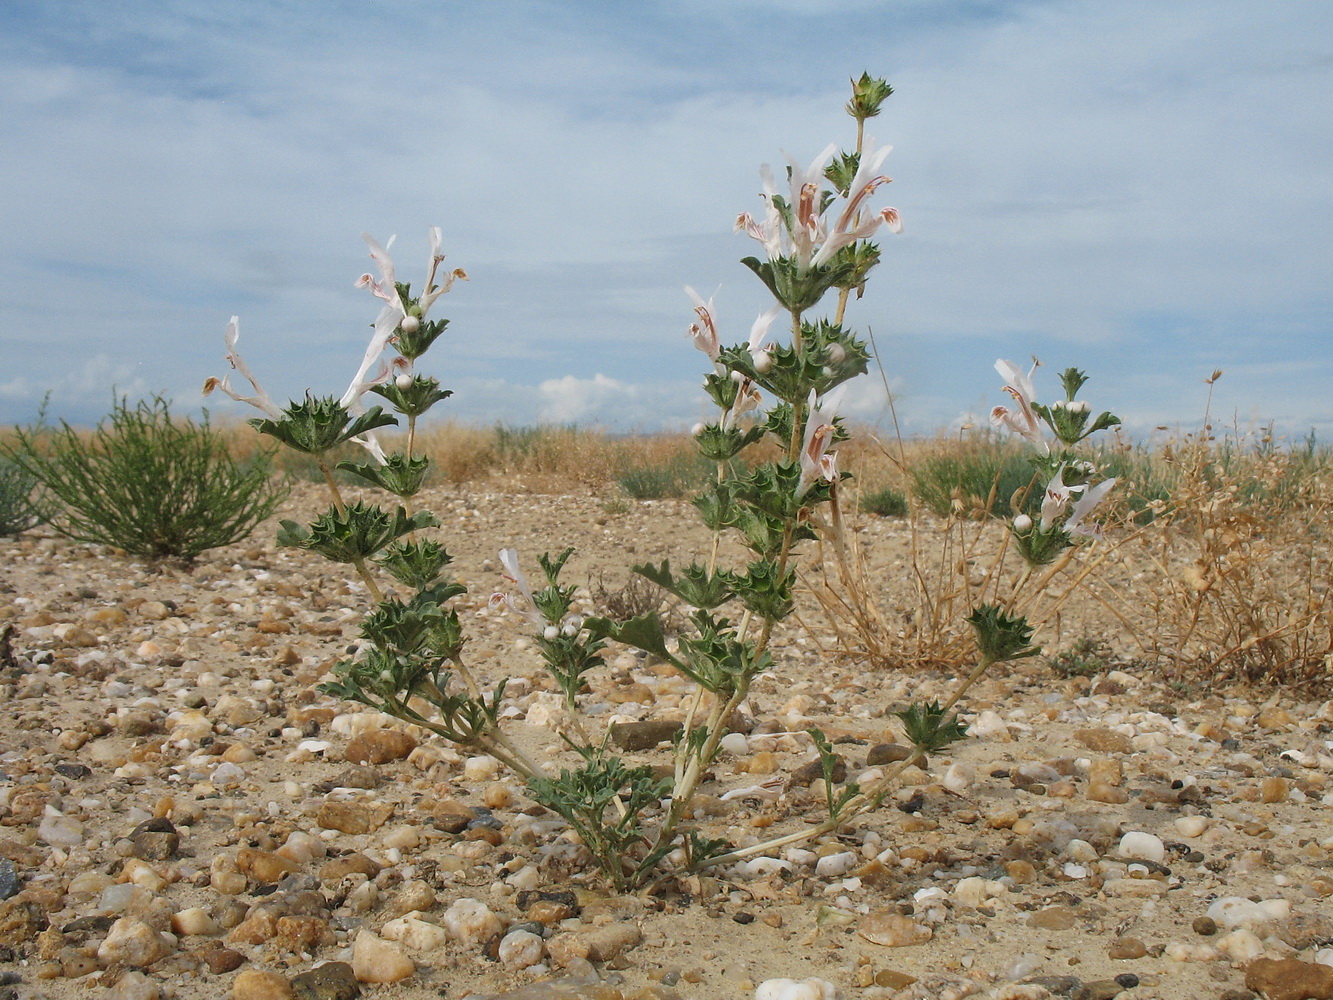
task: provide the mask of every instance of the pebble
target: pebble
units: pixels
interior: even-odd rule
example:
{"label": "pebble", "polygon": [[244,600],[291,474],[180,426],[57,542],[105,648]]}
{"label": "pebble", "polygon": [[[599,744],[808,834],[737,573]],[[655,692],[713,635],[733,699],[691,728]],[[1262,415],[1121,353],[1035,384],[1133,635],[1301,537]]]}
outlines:
{"label": "pebble", "polygon": [[285,977],[275,972],[253,969],[246,969],[238,973],[232,983],[231,1000],[292,1000],[294,994],[291,986]]}
{"label": "pebble", "polygon": [[875,944],[887,947],[908,947],[925,943],[933,938],[933,930],[929,927],[920,925],[910,918],[894,911],[880,910],[870,912],[861,918],[857,927],[857,932],[862,938]]}
{"label": "pebble", "polygon": [[17,894],[20,888],[18,873],[13,861],[8,858],[0,857],[0,901],[6,900]]}
{"label": "pebble", "polygon": [[130,971],[122,975],[105,995],[106,1000],[161,1000],[162,994],[159,985],[141,971]]}
{"label": "pebble", "polygon": [[1307,962],[1292,958],[1277,960],[1266,958],[1257,958],[1246,967],[1245,984],[1246,988],[1260,994],[1268,1000],[1331,1000],[1333,996],[1333,967]]}
{"label": "pebble", "polygon": [[414,911],[385,923],[380,932],[384,939],[398,942],[411,951],[418,952],[430,951],[444,946],[450,940],[450,932],[441,926],[421,919],[420,913]]}
{"label": "pebble", "polygon": [[542,936],[527,930],[512,930],[502,938],[498,947],[498,958],[502,965],[509,969],[521,969],[528,968],[539,963],[543,957],[545,946]]}
{"label": "pebble", "polygon": [[311,970],[299,974],[291,979],[291,987],[296,1000],[355,1000],[362,995],[352,966],[346,962],[337,961],[325,963]]}
{"label": "pebble", "polygon": [[112,925],[106,937],[97,950],[98,959],[107,964],[120,964],[132,967],[149,966],[171,952],[172,948],[151,926],[134,916],[126,916],[118,919]]}
{"label": "pebble", "polygon": [[834,984],[823,979],[813,978],[800,981],[785,978],[765,980],[756,987],[753,1000],[838,1000],[840,994]]}
{"label": "pebble", "polygon": [[335,830],[351,835],[360,835],[376,831],[392,816],[395,806],[391,803],[369,803],[326,800],[319,809],[315,819],[318,825],[326,829]]}
{"label": "pebble", "polygon": [[350,763],[362,765],[379,765],[407,758],[417,746],[417,742],[410,734],[398,729],[382,729],[361,734],[355,737],[348,743],[343,756]]}
{"label": "pebble", "polygon": [[591,929],[557,934],[546,942],[547,951],[554,963],[563,968],[571,968],[579,958],[594,962],[611,962],[624,951],[641,943],[642,932],[636,924],[630,921],[618,921]]}
{"label": "pebble", "polygon": [[352,967],[358,981],[366,983],[393,983],[406,979],[415,973],[416,965],[398,944],[385,940],[368,930],[362,929],[358,933],[353,946]]}
{"label": "pebble", "polygon": [[1121,857],[1141,859],[1160,864],[1165,858],[1165,845],[1160,838],[1152,834],[1140,831],[1132,831],[1124,834],[1119,843],[1118,852]]}
{"label": "pebble", "polygon": [[502,932],[504,928],[501,920],[485,904],[474,898],[465,897],[455,901],[445,912],[442,917],[442,924],[455,939],[466,947],[476,949]]}
{"label": "pebble", "polygon": [[37,833],[40,840],[53,847],[73,847],[81,845],[84,840],[84,824],[66,815],[45,815],[39,824]]}

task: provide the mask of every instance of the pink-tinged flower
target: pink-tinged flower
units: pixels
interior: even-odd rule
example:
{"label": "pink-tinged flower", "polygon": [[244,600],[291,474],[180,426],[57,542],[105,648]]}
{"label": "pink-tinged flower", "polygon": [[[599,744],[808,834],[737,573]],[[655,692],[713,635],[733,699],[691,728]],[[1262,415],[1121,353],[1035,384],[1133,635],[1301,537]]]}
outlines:
{"label": "pink-tinged flower", "polygon": [[467,280],[467,274],[461,269],[453,269],[438,286],[435,282],[440,266],[446,257],[440,252],[441,232],[440,227],[430,227],[430,255],[426,282],[417,300],[418,313],[409,315],[408,305],[404,303],[397,290],[395,266],[389,252],[396,238],[392,236],[382,248],[368,233],[362,233],[362,237],[370,248],[370,256],[375,262],[380,275],[379,281],[370,273],[363,274],[356,282],[356,287],[369,287],[374,295],[384,300],[400,312],[404,329],[410,326],[413,333],[435,301],[451,288],[456,279]]}
{"label": "pink-tinged flower", "polygon": [[1111,478],[1088,488],[1073,506],[1070,516],[1063,527],[1072,536],[1080,536],[1098,539],[1103,537],[1102,525],[1098,523],[1086,525],[1082,522],[1104,498],[1118,480]]}
{"label": "pink-tinged flower", "polygon": [[692,287],[686,285],[685,290],[694,304],[694,311],[699,321],[690,325],[686,336],[691,338],[695,346],[707,355],[711,361],[716,363],[720,352],[720,342],[717,331],[717,325],[713,297],[711,297],[705,302]]}
{"label": "pink-tinged flower", "polygon": [[219,379],[211,377],[206,380],[203,389],[204,395],[208,395],[215,389],[220,389],[229,397],[256,407],[273,419],[281,419],[284,413],[272,400],[266,391],[261,387],[236,349],[239,317],[233,315],[225,331],[226,358],[233,369],[239,372],[251,385],[255,393],[252,397],[242,395],[232,389],[229,376]]}
{"label": "pink-tinged flower", "polygon": [[828,482],[837,481],[836,454],[828,454],[828,449],[832,444],[836,430],[833,408],[826,400],[822,407],[816,401],[816,392],[812,389],[808,401],[808,412],[800,455],[801,474],[795,496],[798,500],[802,499],[816,480],[823,479]]}
{"label": "pink-tinged flower", "polygon": [[780,306],[776,306],[761,314],[756,320],[752,326],[748,345],[748,349],[754,369],[762,374],[770,369],[772,365],[772,358],[769,345],[764,342],[771,325],[777,316],[783,311]]}
{"label": "pink-tinged flower", "polygon": [[1084,491],[1083,485],[1067,486],[1063,483],[1065,464],[1061,463],[1046,486],[1040,508],[1041,513],[1040,528],[1041,532],[1049,532],[1055,519],[1061,515],[1069,504],[1073,493]]}
{"label": "pink-tinged flower", "polygon": [[1007,383],[1002,389],[1015,400],[1018,409],[1012,410],[1004,406],[997,406],[992,409],[990,419],[992,426],[1004,426],[1035,443],[1043,443],[1040,425],[1032,405],[1035,399],[1035,392],[1031,378],[1037,367],[1036,363],[1026,376],[1013,362],[1001,359],[996,361],[994,367]]}
{"label": "pink-tinged flower", "polygon": [[[755,387],[753,379],[742,375],[738,383],[737,395],[734,403],[724,416],[721,425],[723,429],[734,428],[738,423],[741,416],[759,406],[762,401],[762,396]],[[740,373],[733,372],[733,377]]]}
{"label": "pink-tinged flower", "polygon": [[506,548],[499,551],[499,558],[505,570],[506,577],[516,584],[520,591],[526,606],[522,606],[510,595],[504,595],[504,602],[509,609],[526,617],[533,623],[540,627],[546,624],[537,610],[529,584],[518,563],[518,551],[513,548]]}
{"label": "pink-tinged flower", "polygon": [[890,206],[861,217],[870,198],[880,186],[891,182],[891,178],[878,173],[879,169],[892,147],[886,146],[876,150],[873,141],[869,141],[861,157],[857,171],[850,182],[846,199],[823,244],[812,260],[813,266],[821,266],[829,262],[838,251],[860,240],[868,239],[876,233],[881,225],[885,225],[896,234],[901,233],[903,228],[898,210]]}

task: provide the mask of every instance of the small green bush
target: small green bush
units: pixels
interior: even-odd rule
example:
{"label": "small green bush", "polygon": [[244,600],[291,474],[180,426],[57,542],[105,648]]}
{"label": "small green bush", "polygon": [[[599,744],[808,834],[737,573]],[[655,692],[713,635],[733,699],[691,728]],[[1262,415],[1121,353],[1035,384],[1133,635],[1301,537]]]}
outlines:
{"label": "small green bush", "polygon": [[44,488],[49,500],[49,521],[58,532],[76,540],[110,545],[140,557],[193,559],[205,550],[239,541],[272,514],[287,492],[272,481],[270,455],[241,467],[229,454],[224,438],[210,428],[206,414],[201,423],[171,418],[168,401],[156,396],[131,408],[124,399],[114,402],[112,413],[89,435],[79,433],[62,421],[59,429],[36,428],[17,431],[15,443],[6,447],[7,457]]}
{"label": "small green bush", "polygon": [[12,463],[0,463],[0,536],[13,536],[39,524],[43,519],[33,497],[37,482],[27,471]]}
{"label": "small green bush", "polygon": [[902,517],[908,514],[908,501],[906,495],[901,491],[888,487],[862,494],[860,498],[860,509],[864,512],[870,513],[883,517]]}
{"label": "small green bush", "polygon": [[[1017,492],[1035,485],[1032,463],[1020,451],[989,444],[981,444],[973,447],[927,457],[912,466],[911,475],[914,497],[937,516],[948,516],[955,508],[955,499],[961,506],[961,512],[971,515],[1007,516],[1011,513],[1010,502]],[[1024,509],[1033,512],[1040,507],[1041,488],[1028,491]]]}
{"label": "small green bush", "polygon": [[1049,663],[1054,672],[1064,678],[1095,675],[1107,670],[1110,662],[1110,650],[1104,641],[1089,636],[1077,640],[1068,648],[1050,658]]}
{"label": "small green bush", "polygon": [[701,488],[715,467],[713,463],[705,461],[696,456],[682,456],[662,463],[626,468],[616,475],[617,484],[626,495],[637,500],[679,498],[695,493]]}

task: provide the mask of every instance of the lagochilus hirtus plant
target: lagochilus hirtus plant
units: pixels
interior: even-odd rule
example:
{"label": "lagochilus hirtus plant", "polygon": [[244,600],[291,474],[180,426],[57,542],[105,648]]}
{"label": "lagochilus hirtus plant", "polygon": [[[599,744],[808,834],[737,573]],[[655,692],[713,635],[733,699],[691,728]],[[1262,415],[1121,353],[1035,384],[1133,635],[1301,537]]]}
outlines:
{"label": "lagochilus hirtus plant", "polygon": [[[447,578],[450,555],[439,542],[422,534],[440,523],[428,510],[409,510],[429,471],[429,458],[416,452],[417,421],[449,394],[435,378],[416,371],[418,361],[444,332],[449,320],[430,318],[431,307],[466,273],[457,269],[444,273],[439,228],[432,228],[427,276],[418,294],[397,279],[390,249],[365,236],[379,275],[363,274],[356,284],[384,301],[359,367],[342,396],[308,396],[281,408],[265,392],[237,350],[238,321],[234,316],[225,334],[227,361],[250,384],[251,396],[232,387],[230,376],[206,380],[205,393],[218,389],[261,410],[266,416],[249,421],[257,430],[316,460],[332,498],[329,510],[308,525],[282,520],[277,543],[308,549],[332,561],[353,566],[374,604],[361,623],[361,647],[358,654],[335,665],[335,681],[322,687],[325,693],[365,704],[491,754],[525,774],[538,771],[506,737],[496,724],[503,684],[487,697],[462,657],[463,635],[457,612],[447,605],[465,589]],[[394,497],[391,509],[359,500],[347,503],[335,478],[331,451],[349,441],[365,448],[367,462],[340,462],[335,466]],[[399,417],[407,421],[403,450],[386,452],[375,432],[389,426],[401,426]],[[389,415],[381,404],[366,405],[371,395],[387,403],[398,416]],[[397,587],[386,593],[387,576]]]}

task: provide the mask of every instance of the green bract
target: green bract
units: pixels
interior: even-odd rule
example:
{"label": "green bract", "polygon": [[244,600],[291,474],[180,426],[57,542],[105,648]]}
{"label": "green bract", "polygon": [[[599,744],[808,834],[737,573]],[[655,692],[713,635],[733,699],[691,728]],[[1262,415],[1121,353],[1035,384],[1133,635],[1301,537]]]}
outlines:
{"label": "green bract", "polygon": [[391,515],[380,508],[357,500],[342,511],[333,506],[307,528],[291,520],[282,520],[278,538],[278,545],[299,547],[314,551],[333,561],[348,563],[373,556],[400,537],[421,528],[438,526],[438,521],[430,512],[420,511],[410,515],[399,505]]}
{"label": "green bract", "polygon": [[343,462],[338,463],[337,468],[357,476],[388,492],[405,499],[416,495],[421,489],[430,464],[430,459],[424,456],[409,457],[400,453],[386,455],[384,464]]}
{"label": "green bract", "polygon": [[311,454],[321,454],[351,438],[380,427],[397,425],[397,420],[383,412],[382,408],[374,406],[352,420],[347,409],[332,397],[307,397],[302,403],[290,402],[282,419],[255,418],[248,422],[260,432],[274,437],[295,450]]}
{"label": "green bract", "polygon": [[438,380],[420,375],[415,375],[407,387],[400,387],[395,379],[372,387],[369,391],[373,392],[389,401],[398,412],[410,417],[420,416],[429,410],[434,404],[452,395],[452,390],[440,390]]}
{"label": "green bract", "polygon": [[664,560],[660,567],[649,564],[633,565],[632,571],[648,579],[691,606],[706,609],[716,608],[730,599],[734,593],[729,575],[724,573],[710,574],[706,566],[696,563],[692,564],[679,576],[672,576],[669,560]]}
{"label": "green bract", "polygon": [[1007,615],[998,605],[984,604],[978,606],[966,619],[973,629],[982,658],[986,662],[994,664],[1038,655],[1041,648],[1030,644],[1034,629],[1024,617]]}
{"label": "green bract", "polygon": [[432,540],[400,540],[389,546],[376,557],[376,562],[382,566],[398,581],[415,590],[425,590],[435,583],[452,558],[441,544]]}

